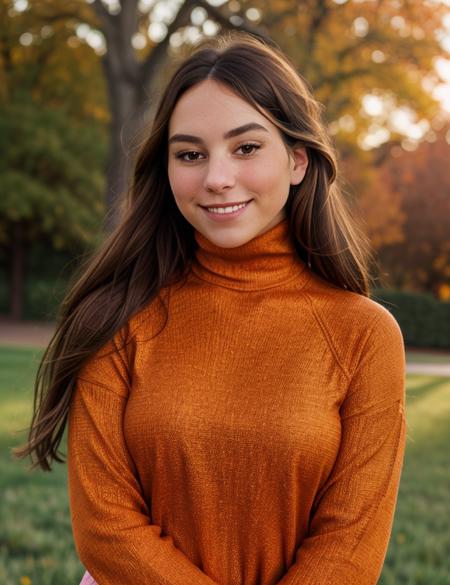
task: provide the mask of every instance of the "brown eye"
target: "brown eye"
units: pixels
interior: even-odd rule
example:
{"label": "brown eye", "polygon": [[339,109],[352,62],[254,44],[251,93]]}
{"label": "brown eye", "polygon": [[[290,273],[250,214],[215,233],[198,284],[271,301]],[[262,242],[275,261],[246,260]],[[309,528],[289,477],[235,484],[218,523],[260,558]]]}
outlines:
{"label": "brown eye", "polygon": [[176,155],[176,158],[187,162],[192,162],[196,161],[199,154],[201,154],[196,151],[186,151],[188,152],[183,152]]}
{"label": "brown eye", "polygon": [[250,155],[252,154],[260,148],[260,145],[252,143],[247,143],[238,147],[238,150],[241,149],[243,154],[246,155]]}

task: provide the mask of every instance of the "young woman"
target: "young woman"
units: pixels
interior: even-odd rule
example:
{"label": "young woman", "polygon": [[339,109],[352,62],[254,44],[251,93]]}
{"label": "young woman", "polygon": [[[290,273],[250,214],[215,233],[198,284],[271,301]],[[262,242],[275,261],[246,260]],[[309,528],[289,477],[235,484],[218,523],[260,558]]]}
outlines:
{"label": "young woman", "polygon": [[405,364],[402,334],[391,313],[369,297],[368,244],[354,223],[336,181],[336,157],[321,118],[322,109],[286,57],[276,48],[241,32],[199,46],[173,75],[162,97],[153,126],[137,158],[128,204],[122,221],[89,264],[63,303],[57,331],[39,370],[35,413],[25,453],[34,455],[44,470],[61,458],[58,450],[67,417],[69,490],[74,538],[80,558],[88,572],[83,581],[112,585],[374,585],[379,578],[390,535],[405,446],[404,385]]}

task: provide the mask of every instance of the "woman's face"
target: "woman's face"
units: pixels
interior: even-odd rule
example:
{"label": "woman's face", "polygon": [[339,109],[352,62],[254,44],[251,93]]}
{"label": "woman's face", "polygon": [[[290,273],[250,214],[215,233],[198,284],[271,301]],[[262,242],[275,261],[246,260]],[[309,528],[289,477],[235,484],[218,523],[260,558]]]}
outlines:
{"label": "woman's face", "polygon": [[213,80],[205,80],[185,92],[177,103],[169,122],[168,171],[169,182],[178,208],[187,221],[207,239],[219,246],[229,248],[242,245],[273,227],[285,217],[284,207],[288,198],[290,185],[299,184],[303,178],[308,164],[305,148],[294,149],[289,155],[278,128],[250,105],[231,91],[228,87]]}

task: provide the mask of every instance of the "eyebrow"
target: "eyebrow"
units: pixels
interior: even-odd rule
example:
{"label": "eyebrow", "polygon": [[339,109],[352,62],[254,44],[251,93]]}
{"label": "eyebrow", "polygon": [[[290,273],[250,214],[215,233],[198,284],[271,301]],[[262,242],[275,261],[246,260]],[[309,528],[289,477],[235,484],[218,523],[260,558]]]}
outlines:
{"label": "eyebrow", "polygon": [[[230,130],[226,132],[223,136],[224,139],[228,139],[239,135],[252,130],[261,130],[267,132],[269,132],[265,127],[257,123],[253,122],[241,126]],[[203,144],[204,142],[201,138],[196,136],[185,134],[175,134],[169,139],[168,143],[169,145],[176,142],[189,142],[197,144]]]}

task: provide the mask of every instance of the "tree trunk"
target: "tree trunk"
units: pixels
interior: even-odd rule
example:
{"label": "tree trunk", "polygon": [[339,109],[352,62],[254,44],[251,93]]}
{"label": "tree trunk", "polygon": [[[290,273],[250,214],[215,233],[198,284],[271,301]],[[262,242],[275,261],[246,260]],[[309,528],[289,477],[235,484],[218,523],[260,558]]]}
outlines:
{"label": "tree trunk", "polygon": [[119,212],[118,204],[122,196],[128,189],[131,171],[130,148],[135,130],[139,124],[137,88],[123,79],[114,79],[110,71],[106,70],[110,99],[111,118],[110,131],[110,147],[106,177],[107,181],[106,190],[106,204],[108,212],[105,228],[109,231],[114,228],[117,223]]}
{"label": "tree trunk", "polygon": [[20,320],[23,315],[24,285],[25,277],[25,243],[23,235],[23,223],[15,223],[13,227],[10,266],[10,317],[15,320]]}

